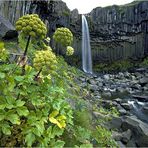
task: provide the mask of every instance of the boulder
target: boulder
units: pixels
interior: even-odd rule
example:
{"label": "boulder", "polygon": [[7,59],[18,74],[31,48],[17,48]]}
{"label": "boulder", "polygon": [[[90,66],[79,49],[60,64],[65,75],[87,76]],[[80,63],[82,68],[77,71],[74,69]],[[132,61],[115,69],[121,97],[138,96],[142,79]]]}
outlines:
{"label": "boulder", "polygon": [[124,109],[129,110],[131,110],[132,107],[131,104],[126,103],[122,103],[121,105]]}
{"label": "boulder", "polygon": [[148,83],[148,77],[143,77],[145,78],[141,78],[139,81],[139,82],[142,86]]}
{"label": "boulder", "polygon": [[128,130],[122,133],[121,140],[124,144],[127,144],[130,139],[131,139],[132,133],[130,129],[128,129]]}
{"label": "boulder", "polygon": [[108,122],[108,125],[109,129],[120,129],[123,121],[121,117],[112,117],[112,120]]}
{"label": "boulder", "polygon": [[124,131],[130,129],[132,132],[132,136],[133,136],[135,140],[137,145],[141,147],[147,147],[148,145],[148,125],[145,123],[141,121],[134,116],[126,116],[122,124],[122,128]]}
{"label": "boulder", "polygon": [[11,39],[17,37],[18,34],[14,27],[10,22],[0,15],[0,38],[9,39]]}
{"label": "boulder", "polygon": [[143,102],[148,101],[148,96],[144,96],[136,95],[132,95],[132,97],[138,100]]}

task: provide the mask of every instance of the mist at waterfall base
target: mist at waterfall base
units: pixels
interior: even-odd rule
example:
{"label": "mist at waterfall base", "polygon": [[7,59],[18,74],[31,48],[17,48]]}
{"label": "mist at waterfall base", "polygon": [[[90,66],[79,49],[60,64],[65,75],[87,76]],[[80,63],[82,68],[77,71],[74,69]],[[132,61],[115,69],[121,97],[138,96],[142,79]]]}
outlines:
{"label": "mist at waterfall base", "polygon": [[82,67],[83,71],[89,74],[92,74],[93,73],[92,68],[92,59],[91,50],[90,41],[89,30],[87,21],[85,16],[83,14],[82,16]]}

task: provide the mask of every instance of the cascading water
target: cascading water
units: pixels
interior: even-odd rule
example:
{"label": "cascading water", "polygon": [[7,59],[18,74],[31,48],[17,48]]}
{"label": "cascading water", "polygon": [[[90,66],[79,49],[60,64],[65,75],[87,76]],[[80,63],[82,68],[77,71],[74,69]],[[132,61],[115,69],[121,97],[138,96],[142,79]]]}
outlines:
{"label": "cascading water", "polygon": [[92,57],[91,52],[90,41],[89,30],[87,21],[85,16],[83,14],[82,17],[82,67],[84,72],[92,74]]}

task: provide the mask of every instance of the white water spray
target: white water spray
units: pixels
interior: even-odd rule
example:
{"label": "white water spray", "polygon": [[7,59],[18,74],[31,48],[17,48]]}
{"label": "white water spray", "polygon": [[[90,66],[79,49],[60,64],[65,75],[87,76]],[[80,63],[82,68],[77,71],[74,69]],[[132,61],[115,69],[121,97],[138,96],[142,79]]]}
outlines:
{"label": "white water spray", "polygon": [[83,14],[82,17],[82,67],[84,72],[92,74],[92,57],[91,52],[90,41],[89,30],[87,21],[85,16]]}

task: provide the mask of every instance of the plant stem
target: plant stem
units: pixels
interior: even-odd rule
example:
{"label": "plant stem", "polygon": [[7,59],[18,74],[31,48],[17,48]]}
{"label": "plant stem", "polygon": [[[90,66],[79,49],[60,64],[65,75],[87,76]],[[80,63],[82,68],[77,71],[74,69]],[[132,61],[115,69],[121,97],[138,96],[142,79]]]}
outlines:
{"label": "plant stem", "polygon": [[23,56],[26,56],[27,55],[28,47],[30,42],[31,36],[29,35],[26,46]]}
{"label": "plant stem", "polygon": [[38,77],[42,71],[42,67],[34,78],[35,81],[39,80],[38,79]]}
{"label": "plant stem", "polygon": [[[30,35],[29,35],[26,46],[22,59],[22,61],[25,60],[27,53],[30,41],[31,37]],[[25,68],[26,64],[24,64],[22,68],[22,75],[25,75]]]}

